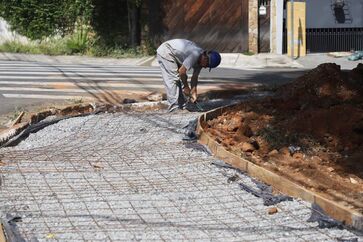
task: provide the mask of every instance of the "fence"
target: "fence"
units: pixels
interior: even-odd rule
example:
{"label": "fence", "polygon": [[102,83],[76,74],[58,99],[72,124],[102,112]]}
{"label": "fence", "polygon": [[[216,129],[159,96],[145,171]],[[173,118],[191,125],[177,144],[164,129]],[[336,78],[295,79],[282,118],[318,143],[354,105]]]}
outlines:
{"label": "fence", "polygon": [[307,51],[311,53],[316,52],[344,51],[359,50],[363,50],[363,28],[316,28],[312,29],[306,29],[306,35]]}

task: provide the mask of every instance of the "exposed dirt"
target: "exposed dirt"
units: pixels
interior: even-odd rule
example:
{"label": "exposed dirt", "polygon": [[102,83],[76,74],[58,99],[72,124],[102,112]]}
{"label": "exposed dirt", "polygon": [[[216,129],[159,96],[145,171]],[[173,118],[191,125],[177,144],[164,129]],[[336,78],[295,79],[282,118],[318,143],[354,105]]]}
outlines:
{"label": "exposed dirt", "polygon": [[363,64],[359,64],[356,68],[349,72],[342,72],[339,65],[327,63],[321,65],[292,82],[279,88],[274,95],[260,100],[254,100],[232,107],[215,119],[208,121],[205,130],[229,150],[297,182],[312,190],[322,192],[337,200],[345,201],[359,209],[363,209]]}

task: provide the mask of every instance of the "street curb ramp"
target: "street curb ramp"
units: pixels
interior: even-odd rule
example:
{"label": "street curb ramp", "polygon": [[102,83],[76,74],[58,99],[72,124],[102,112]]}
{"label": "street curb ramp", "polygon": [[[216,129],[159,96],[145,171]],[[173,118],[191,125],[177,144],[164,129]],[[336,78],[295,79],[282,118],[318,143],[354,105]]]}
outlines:
{"label": "street curb ramp", "polygon": [[198,142],[208,147],[214,155],[228,164],[250,175],[271,186],[277,190],[292,197],[297,197],[313,204],[318,204],[326,214],[348,226],[361,231],[363,230],[363,216],[362,212],[346,203],[338,202],[332,200],[322,193],[311,191],[304,187],[288,179],[265,168],[257,165],[247,160],[228,151],[205,132],[204,128],[209,120],[211,120],[223,114],[232,105],[215,109],[206,113],[199,117],[197,126]]}

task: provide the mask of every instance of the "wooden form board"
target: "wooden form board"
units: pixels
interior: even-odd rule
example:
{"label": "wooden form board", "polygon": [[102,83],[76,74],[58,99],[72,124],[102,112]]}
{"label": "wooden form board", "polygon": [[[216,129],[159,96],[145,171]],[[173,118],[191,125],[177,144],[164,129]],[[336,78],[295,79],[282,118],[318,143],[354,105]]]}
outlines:
{"label": "wooden form board", "polygon": [[213,139],[204,131],[203,126],[206,122],[220,115],[225,111],[227,107],[222,107],[206,113],[199,117],[198,122],[197,131],[199,136],[198,141],[203,144],[208,146],[209,148],[216,157],[256,178],[265,183],[270,185],[274,188],[283,193],[291,196],[300,198],[311,203],[315,203],[321,207],[324,211],[327,214],[333,218],[359,230],[363,230],[363,214],[347,204],[339,203],[329,199],[328,197],[323,194],[311,191],[300,185],[282,176],[255,164],[247,160],[228,151],[220,144]]}
{"label": "wooden form board", "polygon": [[3,227],[1,222],[0,224],[0,242],[7,242],[4,232]]}
{"label": "wooden form board", "polygon": [[[293,12],[291,10],[291,2],[287,2],[287,48],[288,56],[292,55],[291,51],[293,48],[293,56],[296,58],[306,56],[306,2],[293,2]],[[292,49],[292,35],[293,37],[293,47]],[[291,14],[293,13],[293,19],[292,21]],[[291,27],[293,24],[293,30]]]}

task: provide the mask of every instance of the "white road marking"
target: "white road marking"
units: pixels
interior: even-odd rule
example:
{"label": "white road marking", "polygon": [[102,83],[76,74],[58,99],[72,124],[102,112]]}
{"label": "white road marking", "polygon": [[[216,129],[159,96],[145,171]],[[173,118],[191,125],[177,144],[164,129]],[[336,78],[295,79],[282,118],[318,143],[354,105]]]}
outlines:
{"label": "white road marking", "polygon": [[136,73],[138,74],[140,73],[145,75],[149,74],[151,75],[160,74],[161,77],[161,72],[159,71],[111,71],[107,72],[103,71],[81,70],[74,70],[76,71],[68,70],[54,71],[48,70],[44,71],[44,69],[40,70],[34,70],[34,68],[27,70],[22,70],[21,74],[19,71],[6,69],[8,70],[1,70],[0,68],[0,75],[4,75],[15,74],[20,75],[18,74],[26,75],[30,74],[43,75],[51,75],[60,74],[62,75],[63,73],[71,75],[75,75],[79,74],[86,75],[97,75],[95,74],[102,75],[113,75],[132,74]]}
{"label": "white road marking", "polygon": [[[89,96],[95,96],[110,93],[119,93],[123,92],[128,94],[139,93],[147,93],[158,90],[164,90],[164,85],[159,67],[153,67],[149,68],[121,65],[102,65],[92,64],[86,65],[66,64],[58,65],[37,63],[17,62],[0,62],[0,95],[7,98],[51,99],[79,99],[92,98]],[[198,87],[199,91],[218,89],[222,88],[226,85],[240,87],[249,83],[234,82],[231,80],[215,80],[201,77]]]}
{"label": "white road marking", "polygon": [[[102,83],[99,85],[95,85],[84,83],[79,84],[69,83],[63,82],[65,83],[48,83],[39,87],[24,87],[22,86],[0,87],[0,91],[27,91],[50,92],[82,92],[85,90],[102,90],[101,88],[126,88],[145,89],[149,88],[154,89],[163,89],[165,85],[161,84],[134,84],[130,83],[108,84]],[[216,89],[222,85],[199,85],[197,89]],[[123,90],[121,89],[103,89],[104,91]],[[69,88],[64,88],[65,87],[71,87]],[[61,86],[62,88],[57,88]]]}
{"label": "white road marking", "polygon": [[[55,89],[46,88],[22,87],[0,87],[0,91],[20,91],[39,92],[67,92],[86,93],[100,93],[108,91],[118,91],[114,89],[80,89],[82,88],[76,89],[70,89],[65,88]],[[159,85],[155,85],[151,86],[143,87],[146,88],[158,88],[160,89],[164,87],[165,86]],[[135,85],[133,86],[130,87],[139,87]],[[94,86],[93,88],[98,88]]]}
{"label": "white road marking", "polygon": [[[83,80],[87,79],[98,80],[106,80],[104,79],[111,80],[127,80],[134,79],[140,77],[149,77],[152,75],[148,74],[131,74],[130,72],[130,77],[122,77],[122,74],[118,77],[114,75],[110,77],[104,77],[84,76],[86,75],[82,76],[76,74],[74,75],[64,76],[60,74],[58,75],[60,76],[45,76],[47,80],[62,79]],[[22,80],[23,79],[36,80],[40,78],[42,78],[42,76],[11,76],[1,75],[1,72],[0,74],[0,79],[18,79]],[[158,80],[162,80],[160,75],[153,75],[154,80],[157,77],[159,77]],[[152,78],[148,78],[148,79],[152,79]]]}
{"label": "white road marking", "polygon": [[92,97],[82,96],[73,96],[55,95],[47,95],[29,94],[2,94],[4,97],[9,98],[18,98],[37,99],[56,99],[61,100],[78,99],[92,99]]}
{"label": "white road marking", "polygon": [[[64,82],[36,81],[4,81],[0,80],[0,85],[35,85],[47,87],[62,86],[95,87],[116,87],[114,88],[121,87],[137,87],[141,88],[146,87],[157,87],[161,86],[164,87],[163,82],[159,80],[156,79],[155,81],[160,81],[160,83],[154,84],[146,83],[151,81],[149,80],[140,80],[136,81],[139,83],[125,83],[121,82],[117,83],[113,82],[112,83],[108,82],[99,82],[95,83],[91,82],[70,82],[72,81]],[[212,85],[210,84],[204,84],[203,82],[199,82],[198,87],[210,88],[225,85],[222,83],[217,83]],[[231,83],[228,85],[239,85],[239,83]],[[203,80],[206,81],[213,81],[211,80]],[[146,82],[141,82],[144,81]]]}

